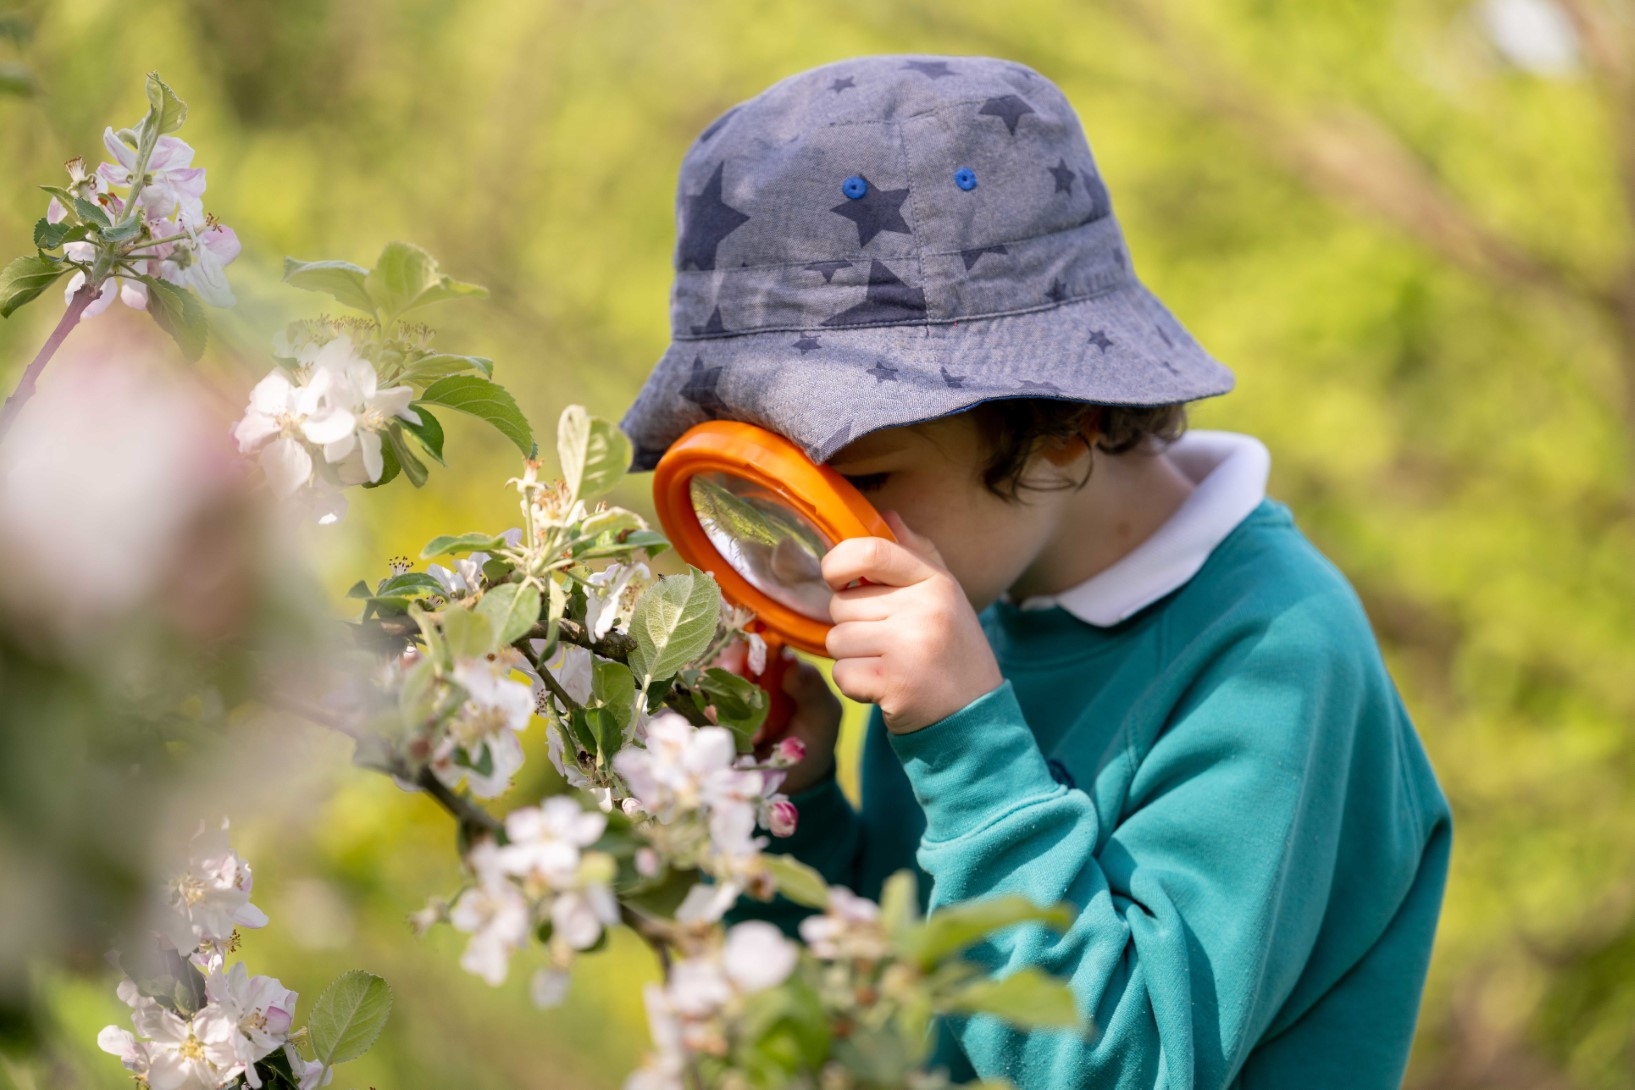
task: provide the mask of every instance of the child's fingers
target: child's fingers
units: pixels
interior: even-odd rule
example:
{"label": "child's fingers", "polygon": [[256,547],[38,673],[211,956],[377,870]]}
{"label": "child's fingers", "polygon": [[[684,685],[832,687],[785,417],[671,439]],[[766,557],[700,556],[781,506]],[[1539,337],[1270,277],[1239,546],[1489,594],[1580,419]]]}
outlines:
{"label": "child's fingers", "polygon": [[891,628],[876,622],[853,621],[838,624],[831,627],[826,637],[826,650],[830,657],[836,660],[882,656],[892,649],[895,640]]}
{"label": "child's fingers", "polygon": [[839,591],[856,579],[867,579],[874,583],[892,586],[910,586],[923,580],[937,570],[906,548],[882,537],[860,537],[841,540],[825,555],[821,563],[822,576],[832,591]]}
{"label": "child's fingers", "polygon": [[890,596],[896,593],[899,588],[881,585],[869,585],[835,592],[829,599],[830,620],[835,623],[846,621],[872,621],[885,619],[891,615]]}

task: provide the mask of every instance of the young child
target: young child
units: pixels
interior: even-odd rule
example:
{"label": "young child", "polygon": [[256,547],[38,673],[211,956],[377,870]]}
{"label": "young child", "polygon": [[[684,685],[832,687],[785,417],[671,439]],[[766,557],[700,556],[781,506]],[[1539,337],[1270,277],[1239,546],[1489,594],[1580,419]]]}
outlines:
{"label": "young child", "polygon": [[623,421],[644,471],[689,427],[711,417],[746,420],[782,433],[850,478],[885,512],[898,538],[842,541],[821,562],[832,589],[834,684],[872,709],[862,757],[862,809],[853,809],[832,776],[839,704],[809,664],[788,675],[808,756],[788,782],[801,813],[797,834],[780,844],[837,883],[873,897],[891,871],[917,866],[930,908],[1011,892],[1075,907],[1071,928],[1012,927],[970,953],[997,976],[1029,964],[1067,980],[1096,1034],[1022,1033],[985,1017],[944,1020],[936,1058],[961,1078],[1005,1076],[1021,1087],[1398,1087],[1404,1073],[1448,866],[1450,814],[1351,586],[1264,492],[1270,457],[1250,436],[1185,430],[1185,403],[1229,391],[1233,381],[1138,280],[1078,120],[1060,91],[1027,66],[979,56],[856,57],[789,77],[722,115],[701,134],[681,164],[672,343]]}

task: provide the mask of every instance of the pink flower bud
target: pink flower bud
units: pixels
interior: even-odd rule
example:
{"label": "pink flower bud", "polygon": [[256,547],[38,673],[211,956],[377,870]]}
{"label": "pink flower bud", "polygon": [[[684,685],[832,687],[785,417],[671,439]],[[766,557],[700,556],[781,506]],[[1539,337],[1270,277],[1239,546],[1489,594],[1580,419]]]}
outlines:
{"label": "pink flower bud", "polygon": [[769,828],[775,837],[790,837],[796,830],[798,819],[798,809],[788,799],[773,802],[768,806]]}
{"label": "pink flower bud", "polygon": [[802,761],[806,754],[806,745],[798,738],[790,736],[784,738],[777,743],[773,754],[774,763],[784,766],[792,766]]}
{"label": "pink flower bud", "polygon": [[645,878],[652,878],[657,876],[662,868],[658,853],[651,848],[643,847],[637,850],[634,861],[638,874]]}

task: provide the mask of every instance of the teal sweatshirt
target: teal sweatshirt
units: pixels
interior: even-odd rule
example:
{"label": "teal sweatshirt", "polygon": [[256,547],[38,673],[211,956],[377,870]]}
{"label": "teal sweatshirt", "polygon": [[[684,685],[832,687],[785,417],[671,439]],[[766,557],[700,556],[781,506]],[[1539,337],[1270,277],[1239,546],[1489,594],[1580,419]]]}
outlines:
{"label": "teal sweatshirt", "polygon": [[[1025,611],[1002,599],[980,615],[1005,681],[956,712],[912,734],[890,735],[872,708],[862,755],[862,809],[855,810],[832,779],[797,794],[798,832],[773,846],[813,865],[831,882],[877,898],[885,876],[916,865],[928,909],[1009,892],[1072,905],[1077,917],[1064,934],[1031,924],[1004,930],[969,953],[997,976],[1030,964],[1067,980],[1096,1033],[1019,1032],[985,1016],[942,1020],[936,1059],[960,1078],[1005,1076],[1023,1090],[1078,1088],[1397,1088],[1405,1068],[1446,878],[1451,814],[1383,661],[1362,606],[1345,577],[1298,531],[1285,505],[1264,499],[1184,585],[1113,627],[1093,627],[1058,607]],[[731,918],[770,917],[792,932],[800,914],[786,901],[761,906],[742,900]]]}

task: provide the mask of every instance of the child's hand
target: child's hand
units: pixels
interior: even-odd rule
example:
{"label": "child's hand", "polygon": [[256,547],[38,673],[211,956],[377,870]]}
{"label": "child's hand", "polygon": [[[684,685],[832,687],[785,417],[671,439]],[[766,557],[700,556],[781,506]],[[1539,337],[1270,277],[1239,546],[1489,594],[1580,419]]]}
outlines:
{"label": "child's hand", "polygon": [[[822,559],[822,574],[834,593],[829,607],[834,625],[825,641],[828,653],[836,659],[833,674],[836,685],[851,699],[880,705],[885,726],[894,733],[909,733],[936,722],[999,686],[1004,681],[981,626],[959,583],[944,565],[933,542],[910,530],[894,511],[882,512],[901,544],[881,538],[852,538],[840,542]],[[857,578],[876,584],[844,589]]]}

